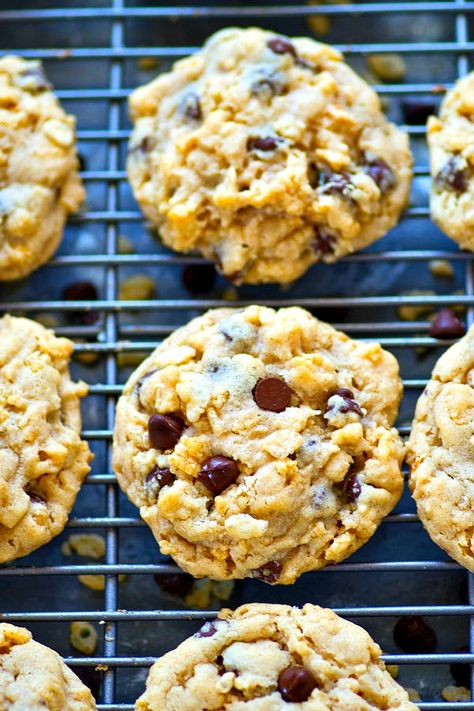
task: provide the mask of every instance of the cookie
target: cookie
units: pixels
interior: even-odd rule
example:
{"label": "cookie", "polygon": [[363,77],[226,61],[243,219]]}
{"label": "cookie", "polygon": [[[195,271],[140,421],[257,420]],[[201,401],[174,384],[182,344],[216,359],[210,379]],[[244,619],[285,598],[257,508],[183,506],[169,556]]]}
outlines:
{"label": "cookie", "polygon": [[90,691],[66,665],[61,657],[51,649],[33,640],[30,632],[26,629],[0,622],[0,711],[96,711],[96,704]]}
{"label": "cookie", "polygon": [[26,555],[49,541],[63,530],[82,482],[89,471],[90,452],[87,444],[80,437],[81,424],[80,399],[88,393],[85,383],[73,383],[69,377],[68,364],[74,346],[68,339],[55,337],[54,333],[35,322],[27,319],[4,316],[0,322],[0,563]]}
{"label": "cookie", "polygon": [[433,541],[463,566],[474,572],[474,485],[472,476],[474,455],[474,326],[467,334],[445,352],[437,362],[427,386],[418,401],[408,448],[408,462],[411,468],[409,482],[417,507],[419,516]]}
{"label": "cookie", "polygon": [[69,214],[76,211],[84,198],[84,193],[78,173],[79,164],[75,144],[75,119],[63,110],[53,93],[40,63],[13,56],[4,56],[0,61],[0,280],[10,280],[24,277],[47,261],[56,250],[61,240],[66,220]]}
{"label": "cookie", "polygon": [[137,89],[129,98],[133,126],[128,159],[128,173],[134,194],[147,218],[159,228],[164,244],[180,252],[196,250],[215,262],[224,275],[238,283],[291,282],[317,261],[332,262],[373,242],[395,225],[408,199],[412,162],[407,135],[385,119],[376,93],[345,63],[339,51],[307,38],[287,38],[255,28],[242,30],[233,28],[215,33],[198,53],[175,64],[172,71]]}
{"label": "cookie", "polygon": [[474,213],[472,206],[474,195],[474,126],[472,119],[474,108],[474,71],[458,81],[447,94],[442,103],[439,117],[429,117],[427,135],[430,152],[430,165],[432,181],[430,203],[431,217],[445,233],[465,249],[474,250]]}
{"label": "cookie", "polygon": [[339,617],[330,610],[307,604],[301,609],[289,606],[254,603],[242,606],[234,611],[222,610],[216,620],[204,624],[200,631],[158,660],[149,673],[146,692],[139,698],[135,707],[136,711],[207,711],[213,709],[235,711],[277,711],[289,708],[311,711],[366,711],[382,709],[416,711],[417,707],[409,701],[407,692],[393,680],[380,657],[381,650],[364,629]]}
{"label": "cookie", "polygon": [[163,553],[172,555],[178,565],[196,577],[219,579],[257,577],[271,583],[291,583],[303,572],[341,561],[362,545],[397,502],[402,490],[401,461],[404,449],[393,424],[402,392],[397,361],[378,344],[356,342],[299,308],[274,309],[254,306],[239,310],[217,309],[195,319],[167,338],[131,376],[118,403],[114,436],[114,466],[120,485],[151,528]]}

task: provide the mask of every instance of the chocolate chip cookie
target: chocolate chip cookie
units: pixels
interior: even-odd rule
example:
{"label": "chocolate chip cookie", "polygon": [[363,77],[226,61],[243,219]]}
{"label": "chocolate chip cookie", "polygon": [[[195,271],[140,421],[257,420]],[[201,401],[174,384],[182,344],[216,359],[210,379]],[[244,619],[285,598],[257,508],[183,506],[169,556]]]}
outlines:
{"label": "chocolate chip cookie", "polygon": [[474,71],[458,81],[442,102],[439,118],[433,116],[429,118],[427,135],[429,145],[432,182],[430,206],[432,218],[445,233],[465,249],[474,250],[474,214],[472,208],[474,193],[474,126],[473,122],[474,112]]}
{"label": "chocolate chip cookie", "polygon": [[47,261],[59,246],[68,214],[77,210],[85,194],[78,173],[79,167],[75,144],[75,119],[64,112],[54,94],[40,63],[36,61],[26,61],[19,57],[7,56],[0,58],[0,280],[10,280],[24,277]]}
{"label": "chocolate chip cookie", "polygon": [[292,583],[302,572],[341,561],[362,545],[397,502],[402,490],[401,460],[404,450],[396,430],[392,428],[402,391],[396,360],[376,343],[356,342],[299,308],[274,309],[252,306],[242,310],[217,309],[195,319],[169,336],[131,376],[118,403],[114,439],[114,466],[120,485],[151,528],[164,554],[171,554],[179,565],[194,576],[221,579],[256,577],[270,583]]}
{"label": "chocolate chip cookie", "polygon": [[212,709],[239,711],[277,711],[289,708],[303,708],[309,711],[337,710],[366,711],[382,709],[416,711],[417,707],[409,701],[407,692],[393,680],[380,657],[381,650],[364,629],[339,617],[330,610],[307,604],[301,609],[284,605],[247,604],[234,611],[222,609],[216,621],[208,622],[193,636],[159,659],[149,673],[146,692],[137,700],[136,711],[202,711]]}
{"label": "chocolate chip cookie", "polygon": [[48,542],[62,531],[81,485],[89,470],[90,451],[86,443],[80,439],[81,422],[80,399],[88,393],[85,383],[72,383],[67,366],[74,346],[68,339],[55,337],[52,331],[31,320],[4,316],[0,322],[0,564],[25,555]]}
{"label": "chocolate chip cookie", "polygon": [[215,262],[223,274],[237,282],[290,282],[302,275],[311,264],[319,261],[332,262],[373,242],[395,225],[408,198],[412,162],[407,135],[385,119],[376,93],[345,63],[339,51],[304,37],[291,39],[261,30],[230,28],[214,34],[197,54],[176,63],[172,70],[132,93],[130,100],[131,117],[135,125],[130,142],[128,172],[133,191],[147,218],[159,227],[164,243],[181,252],[196,250]]}
{"label": "chocolate chip cookie", "polygon": [[465,336],[448,349],[437,362],[427,386],[418,401],[411,435],[409,440],[408,461],[411,466],[410,487],[416,502],[419,516],[432,539],[462,565],[474,572],[474,477],[474,326]]}
{"label": "chocolate chip cookie", "polygon": [[30,632],[23,628],[0,622],[0,711],[96,711],[96,705],[90,691],[66,665],[61,657],[51,649],[34,641]]}

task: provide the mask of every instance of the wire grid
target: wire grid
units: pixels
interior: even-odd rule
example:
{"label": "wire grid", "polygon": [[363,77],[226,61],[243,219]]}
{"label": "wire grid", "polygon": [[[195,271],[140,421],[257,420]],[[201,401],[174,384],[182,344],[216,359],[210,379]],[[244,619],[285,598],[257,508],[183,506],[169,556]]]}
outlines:
{"label": "wire grid", "polygon": [[[256,24],[293,17],[305,17],[315,11],[306,5],[230,6],[224,3],[213,6],[140,7],[127,5],[121,0],[113,0],[106,6],[17,9],[3,9],[0,1],[0,23],[11,27],[12,35],[27,24],[33,24],[38,34],[53,21],[77,21],[85,28],[96,20],[109,22],[109,40],[105,46],[90,46],[83,40],[65,53],[56,49],[21,49],[22,56],[67,62],[73,72],[75,59],[108,61],[107,88],[60,89],[56,92],[63,100],[72,102],[107,101],[106,123],[99,128],[83,129],[79,123],[78,140],[107,144],[106,170],[84,170],[86,187],[98,183],[105,186],[104,209],[87,209],[73,220],[81,226],[100,224],[105,226],[104,250],[95,253],[58,255],[50,264],[65,274],[72,269],[102,268],[105,276],[103,298],[94,302],[64,302],[60,300],[2,296],[2,309],[14,313],[81,311],[93,308],[103,314],[99,334],[94,326],[58,328],[59,333],[80,338],[96,336],[95,342],[77,342],[74,351],[98,353],[105,364],[103,379],[91,385],[91,393],[105,404],[105,427],[85,429],[83,435],[92,442],[105,442],[107,473],[92,473],[87,483],[105,487],[104,514],[72,518],[69,528],[106,529],[106,556],[104,564],[83,565],[73,564],[28,565],[0,567],[0,580],[27,576],[33,582],[48,576],[70,576],[83,573],[107,575],[102,608],[95,610],[43,610],[32,612],[3,612],[2,619],[24,623],[88,620],[104,623],[103,656],[67,658],[68,663],[84,666],[106,665],[100,710],[115,711],[132,709],[134,704],[117,702],[116,675],[122,667],[148,667],[156,657],[140,655],[140,648],[131,655],[118,654],[117,626],[119,622],[197,620],[215,617],[215,611],[176,609],[119,609],[118,574],[139,575],[176,571],[173,565],[165,563],[120,563],[119,534],[143,525],[135,516],[121,515],[111,464],[111,440],[115,402],[123,383],[117,364],[117,353],[150,351],[179,322],[185,322],[187,312],[222,305],[222,298],[167,298],[122,302],[117,299],[120,268],[175,267],[202,262],[199,258],[171,254],[166,251],[125,255],[117,253],[117,239],[124,225],[142,222],[137,208],[124,209],[120,190],[126,179],[122,150],[129,128],[123,128],[122,109],[130,87],[125,83],[124,63],[132,58],[155,57],[168,61],[195,51],[195,46],[136,46],[126,42],[126,23],[132,20],[210,19],[224,26],[231,23]],[[465,305],[468,324],[474,322],[474,276],[472,256],[458,251],[446,240],[437,248],[371,250],[345,258],[344,264],[370,267],[379,264],[421,264],[430,259],[446,257],[462,269],[465,294],[401,295],[308,296],[307,291],[290,298],[273,293],[263,303],[278,306],[297,304],[313,310],[351,308],[359,316],[339,325],[351,334],[377,338],[384,346],[397,350],[437,347],[439,343],[425,335],[429,322],[400,323],[397,319],[373,316],[401,305]],[[318,7],[318,14],[348,18],[357,17],[412,16],[415,20],[427,11],[453,25],[453,37],[450,41],[394,42],[387,44],[360,42],[340,47],[356,59],[370,52],[396,52],[408,57],[412,52],[455,58],[455,77],[469,71],[468,55],[474,47],[469,40],[469,20],[474,3],[457,0],[450,2],[367,3]],[[469,621],[470,645],[467,653],[405,654],[384,655],[386,661],[393,664],[437,665],[455,662],[474,662],[473,577],[466,573],[469,593],[466,603],[399,605],[382,604],[342,605],[333,609],[347,617],[382,619],[407,614],[419,614],[450,619],[462,617]],[[411,575],[434,572],[442,575],[461,570],[453,561],[435,558],[422,560],[349,561],[322,571],[327,581],[334,572]],[[438,93],[437,81],[388,84],[375,87],[385,96],[394,96]],[[427,201],[408,207],[404,219],[410,225],[428,217]],[[408,392],[417,396],[426,383],[429,367],[424,376],[403,379]],[[416,523],[416,514],[396,511],[387,518],[388,523]],[[451,702],[421,702],[421,709],[453,709]],[[171,313],[170,323],[154,323],[145,317],[155,313]],[[423,179],[429,174],[426,163],[417,163],[414,175]],[[424,126],[414,125],[406,127],[412,137],[424,136]],[[238,300],[236,306],[263,300],[250,297]],[[473,701],[454,705],[458,709],[474,709]],[[139,323],[120,319],[124,313],[137,317]],[[399,430],[407,435],[409,425],[402,422]]]}

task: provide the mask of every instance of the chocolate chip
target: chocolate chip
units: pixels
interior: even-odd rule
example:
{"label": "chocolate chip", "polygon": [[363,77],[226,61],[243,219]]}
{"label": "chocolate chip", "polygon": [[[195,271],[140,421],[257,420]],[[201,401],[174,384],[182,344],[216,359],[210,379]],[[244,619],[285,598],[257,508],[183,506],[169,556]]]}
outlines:
{"label": "chocolate chip", "polygon": [[429,331],[429,335],[434,338],[441,339],[448,339],[462,337],[465,333],[465,329],[462,323],[451,309],[447,308],[443,308],[436,316],[432,322]]}
{"label": "chocolate chip", "polygon": [[278,581],[283,567],[281,562],[277,560],[273,560],[268,562],[259,568],[253,571],[253,577],[263,581],[270,584],[274,584]]}
{"label": "chocolate chip", "polygon": [[153,448],[165,451],[174,447],[180,438],[185,426],[183,421],[179,416],[169,415],[154,414],[149,418],[148,425],[148,430],[150,443]]}
{"label": "chocolate chip", "polygon": [[316,226],[314,230],[313,247],[321,256],[333,253],[337,239],[334,235],[328,232],[325,228],[321,226]]}
{"label": "chocolate chip", "polygon": [[406,616],[399,619],[395,625],[393,631],[393,637],[397,645],[406,653],[429,653],[434,651],[437,643],[436,635],[433,629],[425,622],[421,616]]}
{"label": "chocolate chip", "polygon": [[98,701],[101,692],[102,678],[101,672],[94,668],[75,665],[69,665],[70,670],[82,681],[84,685],[88,687],[96,701]]}
{"label": "chocolate chip", "polygon": [[164,592],[181,597],[184,597],[191,589],[195,579],[187,573],[182,573],[159,573],[154,575],[154,580]]}
{"label": "chocolate chip", "polygon": [[379,188],[382,194],[386,193],[396,185],[396,178],[391,168],[380,158],[374,158],[372,159],[366,159],[367,161],[363,166],[366,173],[369,175]]}
{"label": "chocolate chip", "polygon": [[297,54],[296,50],[293,44],[286,38],[281,36],[273,38],[267,42],[268,47],[276,54],[283,54],[288,53],[296,58]]}
{"label": "chocolate chip", "polygon": [[411,125],[425,125],[428,117],[436,112],[436,107],[434,102],[430,101],[423,101],[418,99],[406,98],[401,100],[401,106],[404,122]]}
{"label": "chocolate chip", "polygon": [[157,465],[148,475],[146,478],[146,483],[151,484],[156,484],[160,489],[165,486],[169,486],[173,484],[176,479],[175,475],[171,472],[169,468],[159,468]]}
{"label": "chocolate chip", "polygon": [[[337,396],[341,397],[345,402],[337,406],[337,411],[340,413],[345,414],[349,412],[354,412],[362,417],[363,413],[358,403],[355,401],[353,392],[347,388],[338,388],[330,397]],[[326,407],[326,413],[332,410],[336,407],[331,404]]]}
{"label": "chocolate chip", "polygon": [[216,278],[216,272],[214,266],[209,264],[197,264],[184,267],[182,274],[182,281],[184,285],[191,294],[202,294],[211,291],[214,286]]}
{"label": "chocolate chip", "polygon": [[468,171],[462,159],[457,155],[453,155],[445,164],[437,174],[434,179],[435,187],[439,190],[449,190],[453,192],[460,193],[467,191],[468,175]]}
{"label": "chocolate chip", "polygon": [[206,487],[210,491],[215,495],[220,494],[233,483],[235,482],[239,475],[239,470],[237,462],[230,458],[220,455],[212,457],[205,461],[197,477]]}
{"label": "chocolate chip", "polygon": [[[469,689],[471,685],[471,667],[469,664],[461,663],[450,663],[450,672],[456,684],[456,685],[465,687]],[[469,648],[465,646],[459,649],[459,653],[469,653]]]}
{"label": "chocolate chip", "polygon": [[129,146],[127,151],[129,155],[135,153],[140,152],[144,154],[150,152],[153,146],[151,140],[149,136],[144,136],[138,144],[132,145]]}
{"label": "chocolate chip", "polygon": [[247,150],[251,151],[253,150],[257,150],[265,152],[272,151],[276,149],[281,139],[278,137],[266,136],[268,137],[252,137],[248,139],[247,144]]}
{"label": "chocolate chip", "polygon": [[214,636],[218,630],[217,625],[218,622],[227,622],[224,620],[219,620],[215,619],[217,620],[208,621],[204,624],[198,632],[196,632],[194,636],[198,638],[205,638]]}
{"label": "chocolate chip", "polygon": [[355,502],[361,493],[361,484],[356,474],[353,474],[347,478],[344,484],[344,492],[346,500],[351,503]]}
{"label": "chocolate chip", "polygon": [[198,120],[202,118],[202,112],[199,97],[194,93],[191,92],[186,94],[183,98],[181,102],[180,108],[183,114],[188,118],[192,120]]}
{"label": "chocolate chip", "polygon": [[256,403],[261,409],[279,413],[283,411],[289,406],[292,392],[288,385],[281,378],[275,377],[267,377],[258,381],[253,390],[253,396]]}
{"label": "chocolate chip", "polygon": [[252,94],[266,98],[271,98],[276,95],[280,95],[284,89],[284,85],[282,79],[282,75],[273,71],[269,71],[265,68],[261,68],[256,74],[250,85],[250,90]]}
{"label": "chocolate chip", "polygon": [[[79,281],[71,283],[64,288],[62,292],[62,298],[67,301],[95,301],[98,297],[98,293],[95,285],[87,281]],[[91,325],[97,321],[99,317],[99,312],[92,310],[86,310],[82,311],[66,311],[69,322],[80,325]]]}
{"label": "chocolate chip", "polygon": [[38,493],[31,490],[26,490],[26,494],[30,497],[31,502],[36,503],[43,504],[47,503],[43,496]]}
{"label": "chocolate chip", "polygon": [[309,698],[313,690],[318,686],[315,678],[311,672],[303,667],[295,665],[287,668],[281,671],[278,677],[278,688],[283,699],[288,702],[304,702]]}
{"label": "chocolate chip", "polygon": [[324,171],[319,172],[319,180],[318,182],[320,194],[340,195],[348,198],[350,195],[352,184],[350,177],[347,173],[335,173]]}

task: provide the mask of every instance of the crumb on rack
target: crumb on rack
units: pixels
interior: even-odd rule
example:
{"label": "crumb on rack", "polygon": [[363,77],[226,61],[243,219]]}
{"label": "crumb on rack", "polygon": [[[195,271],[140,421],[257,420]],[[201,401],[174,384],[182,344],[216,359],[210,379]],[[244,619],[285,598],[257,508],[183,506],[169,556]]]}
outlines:
{"label": "crumb on rack", "polygon": [[[427,316],[435,311],[432,304],[414,304],[406,305],[402,304],[397,309],[397,314],[398,318],[404,321],[416,321],[422,316]],[[399,293],[399,297],[408,296],[434,296],[436,291],[430,290],[418,290],[407,290]]]}
{"label": "crumb on rack", "polygon": [[408,694],[409,700],[414,703],[420,702],[421,698],[417,689],[410,687],[405,687],[405,690]]}
{"label": "crumb on rack", "polygon": [[98,633],[91,623],[84,621],[76,621],[71,623],[70,628],[70,642],[73,648],[86,655],[91,655],[96,651],[98,638]]}
{"label": "crumb on rack", "polygon": [[117,250],[118,254],[131,254],[135,251],[133,242],[129,238],[124,235],[119,235],[117,242]]}
{"label": "crumb on rack", "polygon": [[387,664],[386,667],[387,670],[394,680],[395,679],[396,679],[399,673],[399,666],[394,664]]}
{"label": "crumb on rack", "polygon": [[448,260],[444,259],[435,259],[429,261],[428,266],[429,266],[429,270],[434,277],[441,278],[446,278],[450,279],[454,277],[454,269],[452,265]]}
{"label": "crumb on rack", "polygon": [[[78,361],[84,365],[94,365],[99,361],[100,357],[100,353],[95,351],[74,351],[73,358]],[[83,344],[89,342],[83,339],[75,339],[75,343],[79,344]]]}
{"label": "crumb on rack", "polygon": [[147,357],[148,353],[140,351],[135,352],[122,352],[117,355],[117,364],[119,368],[132,367],[136,367],[141,364],[143,360]]}
{"label": "crumb on rack", "polygon": [[[78,576],[79,581],[85,586],[95,591],[105,591],[105,576],[98,574],[83,574]],[[118,579],[119,583],[126,581],[127,576],[123,574],[119,574]]]}
{"label": "crumb on rack", "polygon": [[470,701],[470,692],[468,688],[461,686],[450,685],[443,688],[441,692],[441,695],[444,700],[450,702],[466,702]]}
{"label": "crumb on rack", "polygon": [[42,325],[46,328],[55,330],[59,324],[59,320],[56,314],[48,312],[39,312],[34,315],[34,320]]}
{"label": "crumb on rack", "polygon": [[237,301],[239,297],[239,295],[238,291],[235,287],[231,286],[230,286],[225,289],[224,290],[222,294],[222,298],[227,301]]}
{"label": "crumb on rack", "polygon": [[154,296],[156,287],[154,279],[146,274],[134,274],[124,279],[120,284],[118,296],[119,300],[145,300],[150,299]]}
{"label": "crumb on rack", "polygon": [[95,559],[99,559],[105,556],[106,549],[105,540],[103,536],[97,534],[81,533],[79,534],[71,534],[61,547],[61,552],[65,555],[71,555],[74,553],[83,557],[87,557]]}
{"label": "crumb on rack", "polygon": [[215,599],[222,601],[227,601],[231,596],[235,585],[235,581],[213,581],[205,578],[194,581],[191,591],[186,595],[185,600],[186,605],[193,608],[204,609],[209,608]]}
{"label": "crumb on rack", "polygon": [[142,57],[137,60],[137,65],[140,70],[145,71],[149,71],[156,70],[159,65],[159,58],[155,57]]}
{"label": "crumb on rack", "polygon": [[394,53],[385,53],[381,54],[372,54],[367,57],[367,63],[370,70],[380,79],[387,82],[395,81],[400,81],[405,78],[407,71],[406,63],[401,55]]}

